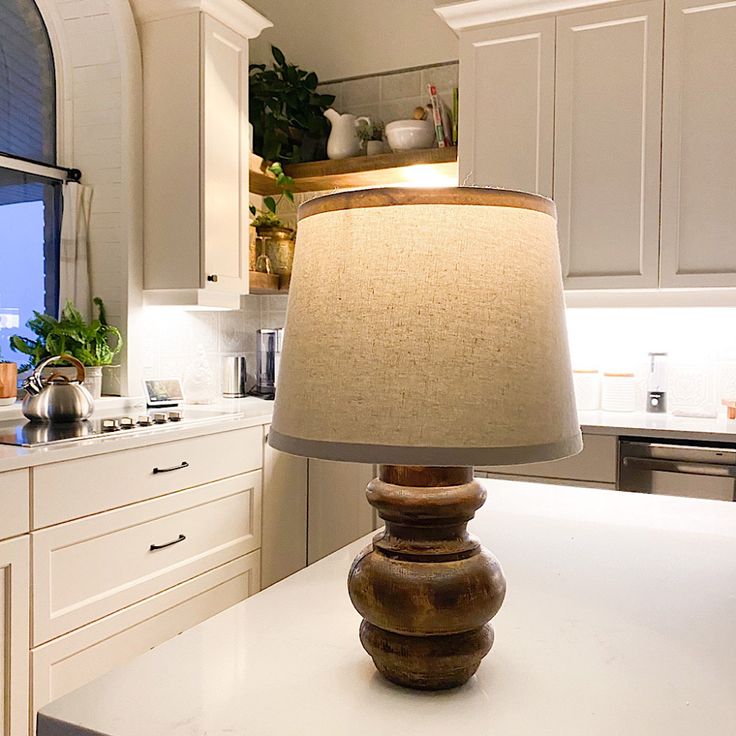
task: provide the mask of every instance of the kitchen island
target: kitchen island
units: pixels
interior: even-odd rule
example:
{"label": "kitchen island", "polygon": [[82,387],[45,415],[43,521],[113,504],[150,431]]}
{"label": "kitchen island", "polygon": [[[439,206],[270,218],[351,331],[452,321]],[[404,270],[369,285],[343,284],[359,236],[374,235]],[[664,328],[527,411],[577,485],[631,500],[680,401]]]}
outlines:
{"label": "kitchen island", "polygon": [[487,480],[488,501],[470,527],[502,561],[509,586],[506,602],[495,619],[496,643],[474,678],[460,690],[440,693],[408,692],[379,677],[356,637],[359,618],[348,600],[345,580],[352,558],[369,538],[362,539],[42,709],[38,723],[38,736],[181,736],[372,735],[378,732],[446,736],[449,732],[501,736],[694,736],[725,736],[736,733],[736,703],[732,691],[736,667],[736,503],[612,493],[602,490]]}

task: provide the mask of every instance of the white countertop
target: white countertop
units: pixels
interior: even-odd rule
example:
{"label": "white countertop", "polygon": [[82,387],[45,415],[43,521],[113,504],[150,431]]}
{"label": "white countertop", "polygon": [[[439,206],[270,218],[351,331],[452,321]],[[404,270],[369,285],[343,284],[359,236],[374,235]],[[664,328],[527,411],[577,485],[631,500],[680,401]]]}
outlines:
{"label": "white countertop", "polygon": [[[214,404],[184,407],[193,410],[221,410],[228,415],[192,425],[170,426],[150,433],[121,434],[34,448],[22,448],[0,444],[0,472],[151,444],[269,423],[272,416],[273,402],[253,397],[239,399],[222,399]],[[736,443],[736,421],[729,421],[724,417],[710,419],[700,418],[688,418],[642,412],[622,413],[597,411],[578,413],[583,431],[590,434],[612,434],[679,439],[690,439]],[[104,398],[98,405],[100,415],[116,416],[143,408],[142,399]],[[0,409],[0,421],[21,416],[19,406]]]}
{"label": "white countertop", "polygon": [[386,683],[376,672],[356,637],[359,620],[348,599],[345,580],[352,558],[369,538],[351,545],[41,710],[38,736],[226,736],[373,736],[377,733],[435,736],[451,733],[502,736],[725,736],[736,733],[736,626],[736,504],[585,489],[488,480],[489,500],[471,526],[502,562],[509,583],[506,602],[494,621],[497,642],[473,679],[459,690],[442,693],[414,693]]}
{"label": "white countertop", "polygon": [[[197,410],[208,411],[215,410],[225,412],[224,416],[199,420],[195,423],[178,425],[170,424],[166,427],[144,432],[118,433],[108,436],[54,444],[43,447],[26,448],[0,444],[0,472],[154,444],[270,423],[274,402],[252,397],[240,399],[223,399],[212,405],[185,405],[181,407],[195,414]],[[122,399],[106,399],[99,403],[99,414],[103,416],[119,416],[126,413],[145,412],[145,404],[141,401]],[[0,416],[0,422],[19,415],[18,408],[12,413],[6,409]]]}
{"label": "white countertop", "polygon": [[611,434],[680,439],[693,439],[723,442],[736,442],[736,421],[728,421],[725,414],[716,418],[681,417],[668,414],[661,414],[642,412],[619,412],[583,411],[578,413],[580,423],[583,431],[592,434]]}

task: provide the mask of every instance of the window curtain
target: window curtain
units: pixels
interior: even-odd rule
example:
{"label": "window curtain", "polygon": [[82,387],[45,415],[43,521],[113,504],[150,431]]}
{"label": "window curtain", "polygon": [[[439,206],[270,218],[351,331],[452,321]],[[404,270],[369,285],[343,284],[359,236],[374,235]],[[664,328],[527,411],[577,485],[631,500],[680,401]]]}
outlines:
{"label": "window curtain", "polygon": [[61,310],[68,299],[72,302],[88,322],[91,316],[91,297],[89,251],[89,233],[92,193],[92,188],[75,182],[66,182],[63,188],[63,202],[60,247],[59,300]]}

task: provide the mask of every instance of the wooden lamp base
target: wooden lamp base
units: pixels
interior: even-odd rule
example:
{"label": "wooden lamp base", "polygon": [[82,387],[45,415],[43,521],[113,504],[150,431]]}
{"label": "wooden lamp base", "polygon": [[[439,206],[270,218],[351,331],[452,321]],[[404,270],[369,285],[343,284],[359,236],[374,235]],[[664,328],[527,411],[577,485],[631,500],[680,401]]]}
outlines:
{"label": "wooden lamp base", "polygon": [[473,478],[473,467],[435,467],[379,465],[379,478],[368,484],[367,497],[386,523],[385,531],[353,561],[348,580],[348,589],[353,604],[364,619],[360,629],[361,642],[381,674],[394,683],[414,689],[439,690],[463,685],[476,671],[481,660],[491,648],[494,635],[489,621],[497,613],[505,597],[506,585],[499,563],[465,528],[485,500],[486,492]]}

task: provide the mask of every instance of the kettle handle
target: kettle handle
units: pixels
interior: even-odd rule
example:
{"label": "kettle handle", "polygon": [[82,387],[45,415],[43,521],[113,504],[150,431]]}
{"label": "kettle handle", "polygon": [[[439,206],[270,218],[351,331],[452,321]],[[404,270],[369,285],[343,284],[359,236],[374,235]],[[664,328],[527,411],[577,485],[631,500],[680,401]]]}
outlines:
{"label": "kettle handle", "polygon": [[41,375],[43,370],[50,364],[62,360],[69,362],[76,368],[77,372],[76,380],[79,384],[84,382],[86,375],[85,367],[78,359],[68,354],[60,354],[60,355],[49,357],[36,366],[30,379],[38,386],[42,387]]}

